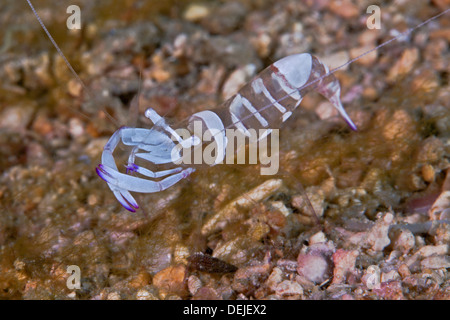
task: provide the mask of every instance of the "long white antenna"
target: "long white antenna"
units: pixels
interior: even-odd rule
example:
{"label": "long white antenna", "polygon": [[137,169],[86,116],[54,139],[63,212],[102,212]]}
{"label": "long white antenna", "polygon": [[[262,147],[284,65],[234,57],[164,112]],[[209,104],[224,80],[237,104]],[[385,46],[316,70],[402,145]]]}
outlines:
{"label": "long white antenna", "polygon": [[35,9],[30,0],[27,0],[27,1],[38,21],[50,40],[53,44],[60,55],[63,59],[65,63],[68,67],[72,73],[80,83],[84,89],[88,92],[89,92],[88,88],[86,87],[84,83],[75,71],[62,51],[59,47],[56,42],[53,38],[44,24],[42,20]]}
{"label": "long white antenna", "polygon": [[[70,63],[48,30],[40,17],[32,4],[30,0],[26,0],[28,3],[33,12],[41,26],[56,49],[59,54],[63,59],[65,63],[71,72],[75,77],[79,83],[80,83],[87,94],[93,98],[93,96],[91,92],[78,75],[76,71],[75,71]],[[103,111],[110,120],[118,126],[116,119],[103,108]],[[89,117],[78,111],[79,113],[88,118],[90,118]]]}

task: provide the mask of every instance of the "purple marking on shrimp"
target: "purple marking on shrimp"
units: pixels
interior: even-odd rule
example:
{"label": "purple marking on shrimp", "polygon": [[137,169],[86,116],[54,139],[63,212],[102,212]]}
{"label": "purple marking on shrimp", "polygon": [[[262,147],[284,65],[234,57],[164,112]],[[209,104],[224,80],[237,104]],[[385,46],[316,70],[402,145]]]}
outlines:
{"label": "purple marking on shrimp", "polygon": [[121,200],[118,196],[117,198],[121,204],[124,208],[131,212],[136,212],[136,211],[133,206],[129,203],[128,202],[123,196],[122,194],[121,196]]}
{"label": "purple marking on shrimp", "polygon": [[349,122],[346,118],[345,120],[346,122],[350,127],[353,131],[357,131],[357,129],[356,125],[354,125],[350,120]]}
{"label": "purple marking on shrimp", "polygon": [[96,167],[96,171],[97,175],[105,181],[108,182],[105,177],[105,173],[101,171],[98,167]]}
{"label": "purple marking on shrimp", "polygon": [[[102,174],[107,176],[111,178],[115,178],[112,175],[107,172],[108,171],[103,168],[106,167],[102,164],[99,164],[97,168],[96,167],[97,172],[97,174],[99,170]],[[104,177],[103,179],[106,181],[106,180]]]}
{"label": "purple marking on shrimp", "polygon": [[127,175],[130,172],[137,172],[137,171],[139,167],[135,164],[133,163],[129,165],[125,165]]}

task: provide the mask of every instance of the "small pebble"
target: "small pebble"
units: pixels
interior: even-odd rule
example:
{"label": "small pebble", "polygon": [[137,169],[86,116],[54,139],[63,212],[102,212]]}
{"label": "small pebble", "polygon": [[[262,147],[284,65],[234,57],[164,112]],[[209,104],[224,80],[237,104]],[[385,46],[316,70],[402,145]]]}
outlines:
{"label": "small pebble", "polygon": [[267,277],[270,271],[270,265],[265,263],[259,265],[244,267],[238,269],[234,276],[232,286],[233,290],[239,293],[245,293],[251,290],[255,290],[260,287],[263,282]]}
{"label": "small pebble", "polygon": [[430,137],[421,142],[419,149],[417,153],[417,160],[420,162],[436,162],[442,159],[444,152],[444,144],[442,140],[438,138],[434,137]]}
{"label": "small pebble", "polygon": [[256,72],[256,68],[254,64],[250,64],[243,67],[239,68],[232,72],[228,78],[223,85],[222,91],[222,95],[223,101],[231,97],[238,92],[239,89],[243,86],[254,76]]}
{"label": "small pebble", "polygon": [[68,89],[68,91],[71,95],[75,97],[79,97],[81,94],[83,88],[81,84],[81,83],[74,79],[70,79],[67,85]]}
{"label": "small pebble", "polygon": [[391,68],[388,73],[386,80],[390,83],[394,83],[402,77],[411,72],[414,66],[417,62],[419,58],[419,52],[417,48],[405,49],[400,59],[396,60],[395,64]]}
{"label": "small pebble", "polygon": [[216,290],[210,287],[205,286],[205,287],[200,288],[193,297],[193,300],[222,300],[222,299],[218,294]]}
{"label": "small pebble", "polygon": [[392,270],[386,273],[381,273],[381,282],[386,282],[395,280],[399,280],[400,278],[400,276],[398,272],[394,270]]}
{"label": "small pebble", "polygon": [[448,213],[450,206],[450,191],[443,191],[435,201],[432,205],[431,208],[428,213],[431,220],[444,220]]}
{"label": "small pebble", "polygon": [[73,118],[69,120],[69,132],[73,139],[74,138],[75,139],[80,137],[84,134],[85,130],[83,123],[80,119],[76,118]]}
{"label": "small pebble", "polygon": [[34,103],[29,105],[22,105],[6,107],[2,108],[2,112],[0,114],[0,128],[8,129],[16,131],[20,131],[25,129],[28,125],[32,118],[34,111]]}
{"label": "small pebble", "polygon": [[359,255],[359,250],[353,250],[351,251],[342,249],[338,249],[333,255],[333,261],[335,266],[333,272],[333,279],[332,284],[343,284],[348,280],[350,276],[354,276],[356,273],[355,263],[356,265],[356,259]]}
{"label": "small pebble", "polygon": [[285,204],[281,201],[272,201],[274,202],[270,202],[270,204],[273,208],[277,210],[285,217],[289,216],[291,214],[291,210],[288,209]]}
{"label": "small pebble", "polygon": [[174,251],[174,261],[177,263],[182,263],[187,264],[187,258],[189,257],[190,253],[190,252],[189,248],[184,245],[178,244],[177,244]]}
{"label": "small pebble", "polygon": [[266,58],[270,53],[270,48],[272,44],[272,38],[266,33],[261,33],[256,37],[251,39],[251,41],[257,52],[260,58]]}
{"label": "small pebble", "polygon": [[398,269],[398,272],[402,278],[403,278],[407,277],[411,275],[411,273],[407,265],[403,263],[403,264],[400,265]]}
{"label": "small pebble", "polygon": [[389,281],[391,282],[387,282],[381,283],[379,288],[375,288],[374,291],[377,295],[378,296],[384,299],[389,300],[404,300],[405,298],[402,285],[400,281]]}
{"label": "small pebble", "polygon": [[421,169],[422,176],[425,181],[429,183],[433,182],[435,179],[435,170],[433,166],[429,164],[425,164]]}
{"label": "small pebble", "polygon": [[290,295],[301,295],[303,294],[303,290],[302,286],[298,283],[294,281],[285,280],[280,283],[276,285],[275,290],[276,294],[283,296]]}
{"label": "small pebble", "polygon": [[412,132],[415,131],[415,126],[413,121],[410,115],[404,110],[401,109],[394,112],[394,113],[390,119],[384,123],[383,134],[382,132],[384,138],[390,141],[396,140],[397,141],[404,139],[411,135]]}
{"label": "small pebble", "polygon": [[396,234],[392,236],[393,240],[393,247],[397,250],[398,250],[405,254],[412,250],[415,246],[415,238],[414,234],[410,231],[405,229],[401,229],[396,232]]}
{"label": "small pebble", "polygon": [[368,246],[370,246],[373,251],[378,252],[383,250],[387,246],[391,243],[391,241],[388,235],[390,226],[392,224],[394,216],[390,213],[386,213],[386,214],[378,219],[376,223],[368,233],[365,241]]}
{"label": "small pebble", "polygon": [[275,288],[283,279],[283,271],[278,267],[274,267],[271,273],[266,282],[266,285],[272,289],[273,291],[277,290]]}
{"label": "small pebble", "polygon": [[436,269],[441,269],[450,268],[450,257],[448,256],[433,256],[426,258],[421,261],[421,265],[423,268]]}
{"label": "small pebble", "polygon": [[210,12],[210,10],[207,6],[199,4],[193,4],[189,5],[184,14],[184,18],[189,21],[194,22],[198,21],[208,16]]}
{"label": "small pebble", "polygon": [[321,283],[330,277],[331,273],[331,265],[329,259],[321,255],[305,254],[307,255],[298,255],[298,265],[297,272],[301,275],[305,277],[309,280],[317,284]]}
{"label": "small pebble", "polygon": [[187,283],[189,292],[191,295],[195,295],[195,294],[202,286],[202,282],[197,276],[193,275],[191,275],[190,277],[189,275],[188,281]]}
{"label": "small pebble", "polygon": [[142,289],[140,289],[136,294],[136,299],[139,300],[157,300],[157,299],[153,294],[146,290]]}
{"label": "small pebble", "polygon": [[134,288],[139,288],[148,285],[151,281],[151,276],[148,272],[144,271],[140,271],[130,282],[130,286]]}
{"label": "small pebble", "polygon": [[331,277],[332,273],[332,263],[331,256],[333,255],[334,247],[331,243],[317,243],[307,248],[305,252],[300,253],[297,258],[297,265],[298,263],[297,272],[302,276],[303,276],[310,281],[317,284],[321,283]]}
{"label": "small pebble", "polygon": [[158,288],[160,296],[164,299],[168,294],[174,294],[182,296],[186,295],[188,291],[187,292],[186,277],[187,271],[185,266],[180,264],[175,266],[170,266],[160,271],[154,276],[153,281],[153,285]]}
{"label": "small pebble", "polygon": [[108,294],[107,299],[108,300],[121,300],[121,297],[119,293],[117,292],[112,292]]}
{"label": "small pebble", "polygon": [[346,19],[352,19],[357,17],[360,15],[360,11],[357,5],[355,4],[350,0],[339,0],[335,1],[329,1],[328,3],[328,7],[333,13],[338,15]]}
{"label": "small pebble", "polygon": [[445,255],[449,253],[449,245],[447,244],[443,244],[441,245],[430,245],[424,246],[418,250],[416,254],[424,258],[434,256]]}
{"label": "small pebble", "polygon": [[309,244],[311,245],[319,243],[325,243],[327,240],[326,235],[321,231],[319,232],[318,232],[312,236],[311,236],[309,240]]}

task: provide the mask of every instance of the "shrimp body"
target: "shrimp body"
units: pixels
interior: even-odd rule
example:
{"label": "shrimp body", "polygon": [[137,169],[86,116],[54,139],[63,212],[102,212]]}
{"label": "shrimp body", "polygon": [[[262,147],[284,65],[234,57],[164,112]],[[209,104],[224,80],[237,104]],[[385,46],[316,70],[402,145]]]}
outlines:
{"label": "shrimp body", "polygon": [[[120,203],[128,210],[133,212],[140,206],[129,192],[152,193],[165,190],[196,171],[195,164],[188,166],[180,164],[183,149],[202,146],[202,138],[195,131],[195,122],[201,122],[204,131],[209,130],[213,133],[212,137],[218,151],[211,165],[222,163],[228,142],[225,129],[234,129],[248,137],[250,129],[265,129],[266,135],[283,124],[300,104],[304,96],[311,90],[317,91],[330,101],[354,131],[356,127],[345,111],[340,100],[340,86],[338,81],[323,63],[309,53],[303,53],[285,57],[269,66],[243,87],[233,96],[221,104],[218,108],[194,113],[188,120],[187,127],[188,137],[182,137],[171,127],[151,107],[144,113],[155,125],[150,129],[122,127],[115,132],[105,146],[102,155],[102,162],[96,169],[99,176],[104,179]],[[124,144],[133,147],[126,166],[126,173],[119,172],[113,156],[114,150],[120,141]],[[150,170],[134,163],[136,157],[144,160],[154,167],[161,165],[171,167],[164,170]],[[139,177],[130,173],[139,173]]]}
{"label": "shrimp body", "polygon": [[[172,128],[151,108],[147,109],[145,114],[155,125],[150,129],[122,127],[115,132],[105,145],[102,155],[102,162],[96,169],[99,176],[104,179],[119,201],[127,210],[134,211],[139,207],[130,192],[153,193],[167,189],[195,171],[198,164],[187,166],[179,162],[182,157],[181,150],[188,148],[197,148],[203,144],[201,138],[195,131],[195,123],[199,121],[209,130],[214,131],[214,142],[218,146],[215,160],[208,165],[220,164],[225,155],[228,142],[225,129],[233,128],[247,136],[250,129],[265,129],[268,135],[272,129],[280,127],[300,104],[303,97],[311,90],[317,91],[329,100],[352,129],[356,131],[356,127],[343,108],[340,98],[340,85],[333,73],[372,52],[386,46],[392,42],[408,35],[425,25],[450,12],[450,7],[443,11],[352,59],[330,72],[327,67],[315,57],[307,53],[290,55],[274,63],[260,73],[251,81],[239,90],[237,94],[223,103],[216,109],[197,112],[188,119],[187,128],[188,135],[182,137]],[[69,69],[84,89],[88,89],[73,68],[45,26],[30,0],[26,0],[41,26],[55,47]],[[114,159],[113,153],[119,142],[132,147],[125,173],[119,171]],[[136,157],[146,160],[149,165],[155,167],[154,171],[135,164]],[[164,170],[157,170],[159,165],[165,166]],[[130,175],[137,172],[140,176]]]}
{"label": "shrimp body", "polygon": [[303,97],[310,91],[316,90],[329,100],[354,130],[356,127],[345,112],[340,100],[340,84],[333,74],[327,75],[329,69],[315,57],[307,53],[288,56],[274,63],[261,72],[251,81],[240,89],[238,93],[223,103],[216,112],[220,116],[226,128],[232,126],[245,133],[248,128],[258,129],[279,128],[289,118],[301,102]]}

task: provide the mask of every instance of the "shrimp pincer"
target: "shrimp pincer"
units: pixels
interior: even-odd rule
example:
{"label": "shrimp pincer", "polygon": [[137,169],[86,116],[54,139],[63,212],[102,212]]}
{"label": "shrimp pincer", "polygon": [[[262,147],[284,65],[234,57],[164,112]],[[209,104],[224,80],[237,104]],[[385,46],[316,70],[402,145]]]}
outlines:
{"label": "shrimp pincer", "polygon": [[[226,135],[227,129],[233,129],[248,137],[251,130],[266,130],[266,136],[283,124],[300,104],[304,96],[310,91],[315,90],[329,100],[352,129],[356,131],[356,126],[345,111],[340,99],[340,86],[338,81],[325,65],[315,57],[307,53],[288,56],[274,63],[258,74],[255,78],[240,89],[238,93],[221,104],[218,108],[194,113],[188,120],[186,127],[188,134],[183,137],[174,129],[166,123],[163,118],[150,108],[144,113],[155,125],[150,129],[122,127],[115,132],[104,147],[101,163],[96,170],[98,175],[105,180],[119,202],[128,210],[133,212],[140,207],[130,192],[153,193],[165,190],[193,173],[197,164],[188,165],[180,163],[183,149],[204,147],[201,137],[202,133],[208,130],[213,133],[210,143],[214,143],[217,151],[214,160],[209,165],[221,164],[225,156],[229,140]],[[119,142],[132,147],[125,173],[119,172],[113,153]],[[135,163],[136,157],[146,161],[154,170],[147,169]],[[203,128],[200,134],[194,130],[195,122],[200,122]],[[169,166],[168,170],[156,170],[159,165]]]}
{"label": "shrimp pincer", "polygon": [[[150,136],[147,129],[122,127],[114,133],[105,146],[102,155],[102,162],[96,169],[97,174],[106,182],[120,203],[128,210],[133,212],[140,207],[130,193],[131,192],[151,193],[164,190],[186,177],[196,169],[191,168],[183,169],[179,167],[173,169],[155,172],[139,166],[134,163],[134,154],[130,155],[129,163],[126,174],[119,172],[112,153],[120,141],[126,145],[133,146],[149,152],[147,153],[139,153],[135,156],[142,157],[155,164],[168,163],[167,159],[171,160],[170,154],[167,156],[167,152],[176,146],[168,136],[154,130]],[[159,178],[169,176],[160,181],[153,181],[129,175],[132,171],[150,178]]]}

